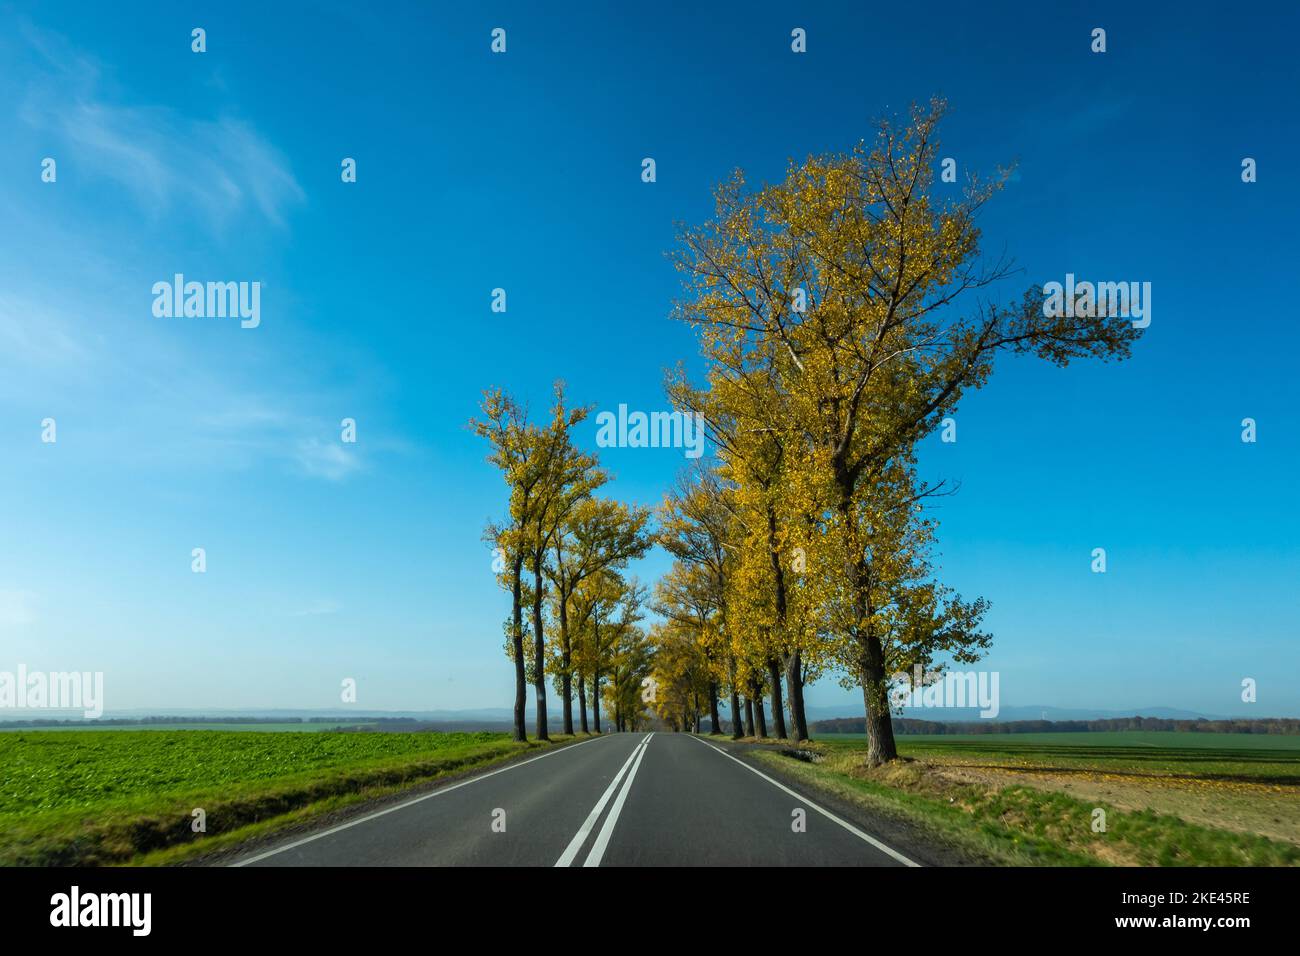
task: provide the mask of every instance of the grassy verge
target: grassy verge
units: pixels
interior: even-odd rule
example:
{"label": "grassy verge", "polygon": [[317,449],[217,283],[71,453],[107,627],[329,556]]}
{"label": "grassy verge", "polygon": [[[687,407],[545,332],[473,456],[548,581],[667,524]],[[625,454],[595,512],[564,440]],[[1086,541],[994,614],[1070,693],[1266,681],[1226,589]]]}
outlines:
{"label": "grassy verge", "polygon": [[[547,744],[513,742],[504,734],[377,733],[373,734],[152,731],[35,732],[0,735],[0,763],[7,771],[0,788],[0,865],[93,865],[174,863],[306,822],[356,803],[454,774],[502,762]],[[194,833],[194,809],[202,808],[207,831]]]}
{"label": "grassy verge", "polygon": [[[905,821],[947,845],[1004,864],[1019,865],[1275,866],[1300,864],[1300,845],[1251,833],[1189,822],[1172,813],[1078,797],[1056,789],[1026,785],[991,774],[972,776],[966,772],[975,756],[969,751],[960,753],[961,772],[956,772],[951,752],[916,758],[869,770],[863,766],[862,741],[815,742],[806,746],[817,762],[796,759],[779,750],[757,751],[758,761],[869,810]],[[1118,770],[1096,754],[1078,754],[1084,775]],[[1227,756],[1217,758],[1209,775],[1217,779],[1227,774]],[[1105,810],[1106,832],[1093,832],[1094,810]],[[1032,759],[1021,752],[1016,770],[1023,774]],[[1059,772],[1058,760],[1041,764],[1044,771]],[[1006,755],[985,753],[990,768]],[[1260,767],[1249,767],[1245,775],[1258,774]],[[1272,781],[1273,769],[1262,774]]]}

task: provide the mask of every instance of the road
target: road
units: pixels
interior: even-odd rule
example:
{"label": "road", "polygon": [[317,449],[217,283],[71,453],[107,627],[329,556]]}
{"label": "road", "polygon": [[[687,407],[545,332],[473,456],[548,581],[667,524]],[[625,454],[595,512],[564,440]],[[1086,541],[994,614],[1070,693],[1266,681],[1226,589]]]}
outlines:
{"label": "road", "polygon": [[234,859],[234,866],[718,866],[917,866],[913,855],[886,844],[853,821],[784,784],[745,758],[707,740],[684,733],[606,734],[474,776],[321,831],[291,838]]}

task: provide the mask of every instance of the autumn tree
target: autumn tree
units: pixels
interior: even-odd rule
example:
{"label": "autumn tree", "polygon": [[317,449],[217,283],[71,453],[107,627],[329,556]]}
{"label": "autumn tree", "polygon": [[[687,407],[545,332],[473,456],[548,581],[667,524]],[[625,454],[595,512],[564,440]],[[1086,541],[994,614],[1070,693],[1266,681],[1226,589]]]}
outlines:
{"label": "autumn tree", "polygon": [[[677,561],[658,600],[661,613],[671,617],[674,613],[699,628],[716,681],[725,682],[729,690],[733,737],[741,736],[740,692],[734,651],[729,632],[727,600],[729,582],[737,561],[737,529],[733,508],[727,499],[731,493],[715,472],[699,463],[679,476],[675,485],[666,495],[661,510],[659,542]],[[714,707],[711,713],[714,729],[721,727]],[[716,701],[716,689],[710,692]]]}
{"label": "autumn tree", "polygon": [[592,456],[577,449],[572,442],[572,429],[587,417],[588,409],[566,407],[563,385],[557,382],[549,420],[543,427],[528,421],[527,409],[500,389],[486,391],[481,406],[482,418],[472,420],[469,427],[492,444],[488,461],[500,468],[510,493],[506,521],[489,525],[485,534],[504,559],[503,578],[512,595],[510,653],[516,672],[516,696],[514,710],[514,739],[526,740],[525,714],[527,677],[525,661],[523,610],[525,564],[532,572],[532,671],[536,702],[536,732],[539,739],[549,739],[546,713],[544,625],[542,615],[544,562],[551,539],[577,502],[605,480]]}
{"label": "autumn tree", "polygon": [[[649,672],[653,650],[640,623],[644,618],[646,591],[635,578],[624,579],[616,575],[612,579],[617,594],[613,612],[596,632],[593,696],[598,702],[603,692],[612,711],[616,730],[622,732],[644,709],[641,704],[641,681]],[[602,674],[609,677],[602,692]],[[599,733],[599,717],[597,713],[596,722]]]}
{"label": "autumn tree", "polygon": [[[646,530],[650,515],[649,510],[613,501],[588,497],[580,500],[566,513],[552,538],[552,555],[546,569],[553,588],[554,615],[557,620],[560,642],[551,667],[558,677],[558,688],[563,704],[564,734],[574,733],[572,710],[574,664],[570,620],[576,590],[587,580],[603,571],[621,569],[632,559],[642,557],[652,542]],[[589,600],[578,609],[580,627],[586,625],[594,608]],[[582,729],[586,733],[585,690],[580,677],[579,684]]]}
{"label": "autumn tree", "polygon": [[721,733],[721,723],[718,708],[721,675],[726,676],[730,671],[722,662],[728,659],[729,649],[724,646],[725,636],[720,626],[721,616],[715,605],[716,597],[709,572],[704,566],[678,560],[655,585],[653,610],[667,621],[661,635],[666,639],[692,642],[703,664],[703,693],[708,707],[712,735]]}
{"label": "autumn tree", "polygon": [[[651,674],[653,694],[649,702],[652,708],[666,723],[678,730],[698,733],[706,695],[716,692],[716,684],[698,631],[677,621],[669,620],[651,627],[650,640],[655,649]],[[716,716],[716,696],[712,706]],[[713,733],[719,732],[715,723]]]}
{"label": "autumn tree", "polygon": [[574,624],[573,662],[581,687],[589,681],[594,733],[602,733],[600,706],[611,676],[616,668],[619,649],[629,630],[636,627],[644,617],[646,590],[633,578],[625,578],[616,571],[607,568],[590,575],[576,587],[573,594]]}
{"label": "autumn tree", "polygon": [[676,262],[685,275],[686,296],[677,313],[698,328],[711,373],[735,383],[759,377],[775,390],[784,442],[798,451],[798,478],[787,483],[805,514],[828,516],[845,592],[840,637],[854,648],[854,668],[863,688],[870,765],[896,758],[888,696],[888,664],[880,631],[872,625],[873,551],[864,537],[863,517],[889,468],[911,460],[916,443],[952,413],[965,392],[985,385],[1001,353],[1031,354],[1061,366],[1076,358],[1124,358],[1140,333],[1128,321],[1087,309],[1049,311],[1038,287],[1001,306],[989,300],[995,286],[1012,275],[1013,263],[1003,258],[987,263],[980,255],[979,209],[1007,182],[1005,170],[987,184],[972,177],[965,189],[948,200],[931,187],[939,157],[936,131],[945,107],[940,101],[913,110],[907,125],[883,121],[872,144],[791,164],[784,181],[752,191],[739,172],[715,191],[715,218],[701,227],[684,229]]}

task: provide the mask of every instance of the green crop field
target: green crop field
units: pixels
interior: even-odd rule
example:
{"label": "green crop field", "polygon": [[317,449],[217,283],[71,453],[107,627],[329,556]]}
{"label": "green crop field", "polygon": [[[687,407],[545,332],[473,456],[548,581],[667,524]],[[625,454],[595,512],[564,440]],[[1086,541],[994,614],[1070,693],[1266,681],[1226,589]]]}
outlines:
{"label": "green crop field", "polygon": [[[153,729],[149,730],[25,731],[0,734],[0,864],[84,864],[133,862],[142,855],[181,845],[215,847],[266,828],[278,821],[291,821],[452,772],[504,759],[530,748],[498,733],[367,733],[306,732],[296,733]],[[201,807],[206,815],[207,832],[196,837],[190,827],[192,809]]]}
{"label": "green crop field", "polygon": [[373,721],[305,722],[267,722],[225,723],[221,722],[165,723],[130,725],[99,724],[92,721],[59,726],[26,727],[13,723],[0,722],[0,732],[18,733],[23,732],[29,733],[50,731],[63,732],[120,732],[193,730],[279,732],[318,732],[348,728],[370,728],[378,725]]}

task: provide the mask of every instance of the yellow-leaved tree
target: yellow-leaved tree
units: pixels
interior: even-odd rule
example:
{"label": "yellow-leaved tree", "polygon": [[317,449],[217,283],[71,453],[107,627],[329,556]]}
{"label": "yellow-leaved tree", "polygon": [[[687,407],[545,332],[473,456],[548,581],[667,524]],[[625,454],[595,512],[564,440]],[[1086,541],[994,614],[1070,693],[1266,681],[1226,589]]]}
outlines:
{"label": "yellow-leaved tree", "polygon": [[[1028,353],[1062,366],[1077,358],[1124,358],[1141,332],[1125,319],[1104,315],[1050,315],[1039,287],[1001,306],[984,297],[1013,271],[1011,261],[981,259],[976,214],[1007,180],[1005,171],[986,184],[973,178],[959,196],[942,200],[932,189],[944,103],[915,108],[904,125],[882,121],[873,143],[791,164],[784,181],[752,190],[739,172],[715,191],[715,217],[700,227],[683,229],[676,259],[687,289],[677,314],[699,330],[712,391],[753,392],[755,410],[738,412],[779,433],[783,451],[782,499],[792,505],[782,537],[800,537],[819,554],[818,573],[805,573],[802,587],[813,591],[825,626],[823,640],[863,689],[870,765],[896,758],[888,692],[890,676],[886,634],[896,633],[878,599],[882,582],[907,579],[873,538],[888,520],[899,521],[894,499],[917,496],[913,473],[914,445],[952,413],[964,392],[985,385],[999,353]],[[896,528],[923,555],[925,532],[912,521]],[[939,600],[930,611],[968,617],[973,606]],[[961,649],[960,628],[950,632],[941,621],[927,629]],[[970,654],[980,644],[970,635]]]}

